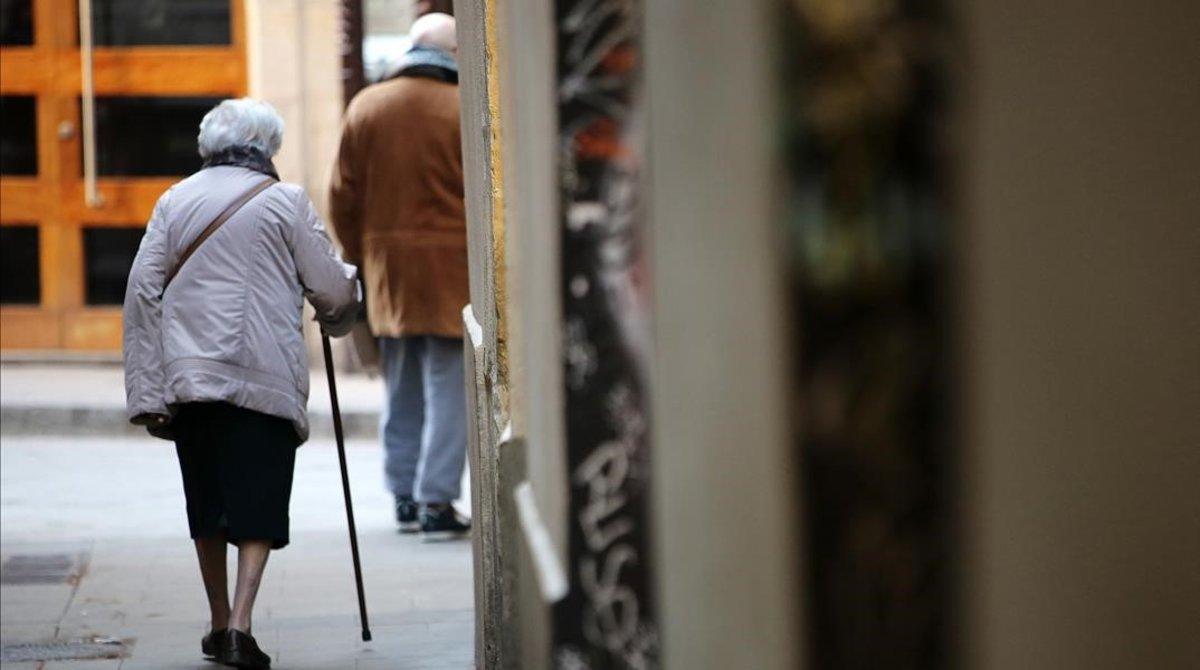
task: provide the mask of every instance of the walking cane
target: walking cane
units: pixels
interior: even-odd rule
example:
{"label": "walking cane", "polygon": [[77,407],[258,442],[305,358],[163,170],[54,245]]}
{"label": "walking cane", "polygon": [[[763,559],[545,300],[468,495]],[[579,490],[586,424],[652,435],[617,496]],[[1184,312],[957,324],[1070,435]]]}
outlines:
{"label": "walking cane", "polygon": [[329,387],[332,411],[348,525],[349,535],[362,629],[362,641],[371,641],[363,584],[356,530],[353,511],[344,443],[344,437],[336,386],[329,335],[322,333],[322,342]]}

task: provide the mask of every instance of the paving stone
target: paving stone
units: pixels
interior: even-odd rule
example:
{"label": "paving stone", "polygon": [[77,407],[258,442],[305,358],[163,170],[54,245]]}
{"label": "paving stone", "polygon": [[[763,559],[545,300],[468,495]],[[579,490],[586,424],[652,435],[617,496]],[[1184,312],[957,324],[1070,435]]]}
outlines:
{"label": "paving stone", "polygon": [[52,622],[46,623],[15,623],[13,619],[6,615],[3,619],[1,643],[5,645],[12,644],[22,644],[50,640],[55,637],[57,624]]}
{"label": "paving stone", "polygon": [[50,585],[37,584],[33,585],[3,585],[3,598],[0,602],[0,619],[27,624],[55,624],[61,619],[63,612],[67,606],[74,591],[74,586],[69,584],[60,584]]}

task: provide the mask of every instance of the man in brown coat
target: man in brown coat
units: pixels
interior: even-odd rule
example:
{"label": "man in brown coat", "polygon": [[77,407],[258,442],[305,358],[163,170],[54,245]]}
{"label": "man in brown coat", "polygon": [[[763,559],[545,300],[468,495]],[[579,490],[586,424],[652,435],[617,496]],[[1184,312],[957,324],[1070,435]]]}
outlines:
{"label": "man in brown coat", "polygon": [[331,222],[348,261],[362,268],[367,294],[368,318],[373,333],[380,339],[383,374],[387,391],[387,404],[381,431],[386,452],[385,473],[396,502],[397,520],[403,533],[421,530],[427,538],[465,533],[469,526],[456,515],[450,503],[458,497],[466,447],[466,429],[461,311],[469,299],[454,18],[434,12],[417,19],[412,28],[413,46],[405,56],[395,77],[362,90],[349,104],[330,191]]}

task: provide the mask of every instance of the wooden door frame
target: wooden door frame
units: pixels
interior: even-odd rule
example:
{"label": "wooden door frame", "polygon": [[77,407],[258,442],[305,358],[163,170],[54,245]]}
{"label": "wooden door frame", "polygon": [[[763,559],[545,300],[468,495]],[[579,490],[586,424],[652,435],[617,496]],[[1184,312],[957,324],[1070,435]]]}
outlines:
{"label": "wooden door frame", "polygon": [[[39,231],[41,302],[37,305],[5,305],[0,308],[0,350],[119,350],[121,342],[120,308],[85,305],[83,231],[85,227],[143,228],[157,199],[178,178],[168,177],[107,177],[98,179],[98,190],[104,204],[95,210],[84,204],[79,113],[80,77],[76,0],[33,0],[34,45],[0,48],[0,94],[36,96],[38,173],[31,177],[0,177],[0,225],[35,224]],[[94,79],[96,95],[197,96],[245,95],[248,85],[246,57],[246,22],[244,0],[230,0],[231,42],[228,46],[158,46],[102,47],[94,49]],[[69,139],[59,139],[59,127],[67,121],[77,130]]]}

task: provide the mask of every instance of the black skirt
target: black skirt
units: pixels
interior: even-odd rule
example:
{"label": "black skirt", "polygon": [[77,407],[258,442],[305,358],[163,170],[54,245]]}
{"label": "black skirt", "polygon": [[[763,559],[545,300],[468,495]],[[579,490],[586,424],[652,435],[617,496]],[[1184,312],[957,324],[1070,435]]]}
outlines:
{"label": "black skirt", "polygon": [[190,533],[193,539],[217,536],[223,533],[235,546],[243,540],[269,540],[276,550],[289,543],[289,509],[296,450],[300,443],[291,421],[224,403],[187,403],[180,406],[172,425],[182,474]]}

